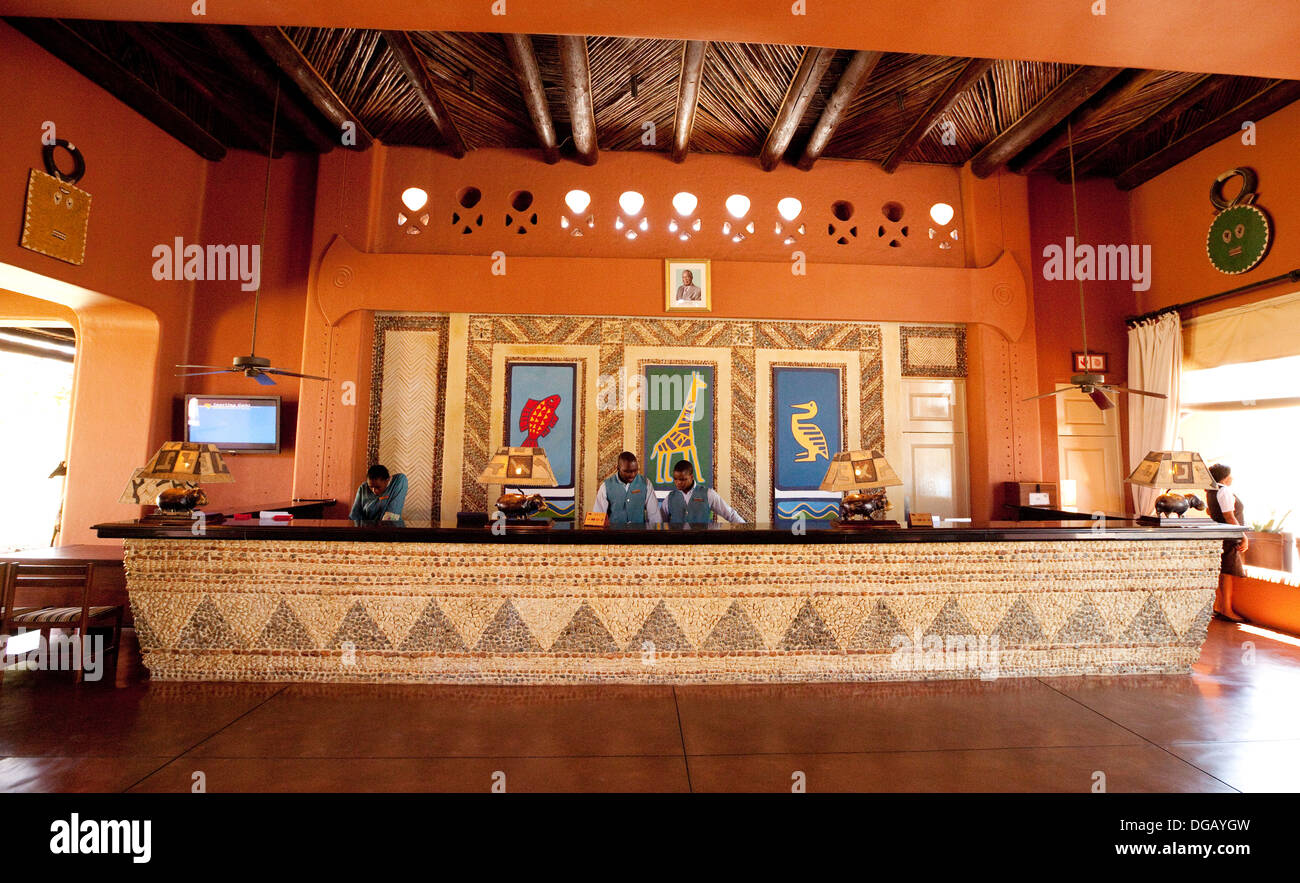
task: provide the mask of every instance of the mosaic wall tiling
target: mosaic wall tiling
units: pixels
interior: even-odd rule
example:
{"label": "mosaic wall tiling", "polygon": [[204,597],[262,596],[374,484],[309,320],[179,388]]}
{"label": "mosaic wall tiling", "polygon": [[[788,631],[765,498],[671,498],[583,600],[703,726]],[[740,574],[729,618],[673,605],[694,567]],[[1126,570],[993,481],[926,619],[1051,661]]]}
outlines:
{"label": "mosaic wall tiling", "polygon": [[443,683],[690,682],[914,680],[1189,671],[1206,636],[1217,578],[1219,541],[1122,541],[763,545],[566,545],[127,540],[125,558],[131,602],[145,663],[156,680],[422,681]]}
{"label": "mosaic wall tiling", "polygon": [[[755,446],[755,349],[787,351],[791,361],[817,365],[816,351],[857,350],[863,367],[856,385],[860,398],[861,436],[865,447],[884,447],[883,369],[880,325],[865,323],[797,322],[595,317],[470,315],[469,319],[464,397],[465,411],[460,509],[482,511],[488,506],[486,489],[475,481],[490,456],[492,384],[502,380],[492,376],[493,347],[502,344],[578,345],[598,347],[600,375],[614,376],[623,366],[632,374],[637,366],[625,364],[627,347],[656,347],[670,360],[675,348],[702,347],[730,349],[732,413],[717,418],[730,420],[731,503],[746,520],[753,521],[757,510]],[[624,413],[603,409],[597,413],[597,472],[602,476],[613,472],[624,443]],[[422,316],[400,317],[380,316],[375,323],[400,321],[402,328],[446,329],[446,317]],[[374,451],[381,424],[376,400],[372,402],[369,450]],[[377,354],[375,364],[382,371],[382,358]],[[586,500],[596,490],[585,488]],[[376,347],[383,336],[376,333]]]}
{"label": "mosaic wall tiling", "polygon": [[906,326],[900,326],[900,342],[901,372],[903,377],[965,377],[967,373],[966,338],[966,327]]}

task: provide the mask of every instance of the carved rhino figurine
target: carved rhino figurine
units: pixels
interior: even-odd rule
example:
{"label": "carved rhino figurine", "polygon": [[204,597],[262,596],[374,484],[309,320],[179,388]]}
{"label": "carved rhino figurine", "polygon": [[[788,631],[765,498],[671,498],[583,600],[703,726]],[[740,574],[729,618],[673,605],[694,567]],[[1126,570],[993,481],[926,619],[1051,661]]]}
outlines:
{"label": "carved rhino figurine", "polygon": [[527,518],[539,512],[545,505],[545,499],[539,494],[527,495],[520,493],[502,494],[497,501],[496,508],[508,518]]}
{"label": "carved rhino figurine", "polygon": [[208,501],[201,488],[170,488],[160,492],[157,501],[158,507],[165,512],[187,513],[199,506],[207,505]]}
{"label": "carved rhino figurine", "polygon": [[1186,512],[1190,509],[1205,510],[1206,506],[1205,502],[1197,496],[1191,494],[1185,495],[1174,493],[1164,493],[1155,500],[1155,510],[1158,515],[1184,517]]}
{"label": "carved rhino figurine", "polygon": [[891,508],[885,491],[882,489],[874,491],[845,493],[841,506],[841,517],[845,519],[856,517],[873,518],[876,513],[882,513]]}

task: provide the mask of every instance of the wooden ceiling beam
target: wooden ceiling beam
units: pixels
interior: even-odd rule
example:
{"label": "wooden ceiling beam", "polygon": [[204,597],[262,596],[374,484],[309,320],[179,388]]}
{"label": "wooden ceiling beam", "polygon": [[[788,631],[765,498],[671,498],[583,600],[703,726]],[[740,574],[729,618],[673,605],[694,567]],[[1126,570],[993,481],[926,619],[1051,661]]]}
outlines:
{"label": "wooden ceiling beam", "polygon": [[1240,133],[1244,122],[1257,122],[1300,98],[1300,81],[1278,79],[1252,96],[1218,117],[1129,167],[1116,178],[1116,186],[1122,190],[1131,190],[1202,150],[1224,139]]}
{"label": "wooden ceiling beam", "polygon": [[887,172],[893,173],[925,136],[950,109],[957,99],[989,71],[995,62],[991,59],[970,58],[942,92],[914,122],[895,145],[881,167]]}
{"label": "wooden ceiling beam", "polygon": [[564,94],[571,122],[572,135],[579,162],[593,166],[598,160],[598,148],[586,36],[563,35],[558,38],[562,69]]}
{"label": "wooden ceiling beam", "polygon": [[1084,67],[1077,69],[1029,111],[996,137],[973,157],[970,164],[971,172],[980,178],[988,177],[1040,138],[1123,72],[1122,68]]}
{"label": "wooden ceiling beam", "polygon": [[547,98],[531,36],[526,34],[503,34],[505,43],[518,84],[546,163],[553,164],[559,161],[558,144]]}
{"label": "wooden ceiling beam", "polygon": [[[259,62],[230,31],[220,25],[202,28],[205,39],[240,78],[254,86],[268,102],[274,102],[278,85],[278,77],[272,75],[264,68],[264,62]],[[286,121],[294,127],[301,136],[322,152],[328,152],[341,142],[338,135],[330,137],[290,90],[279,89],[279,112]]]}
{"label": "wooden ceiling beam", "polygon": [[[1070,125],[1076,139],[1079,132],[1104,121],[1137,97],[1140,93],[1162,77],[1167,76],[1167,72],[1154,70],[1128,70],[1112,83],[1120,86],[1103,99],[1080,108],[1074,115]],[[1027,174],[1035,171],[1062,151],[1068,149],[1070,133],[1063,129],[1052,138],[1026,150],[1009,162],[1009,167],[1014,171]]]}
{"label": "wooden ceiling beam", "polygon": [[465,155],[467,147],[459,131],[442,101],[435,85],[422,59],[409,34],[402,30],[382,30],[383,36],[410,84],[416,93],[451,155],[458,159]]}
{"label": "wooden ceiling beam", "polygon": [[811,46],[806,48],[758,156],[760,165],[766,172],[775,169],[784,155],[809,103],[819,87],[822,78],[837,50]]}
{"label": "wooden ceiling beam", "polygon": [[[258,42],[284,74],[288,76],[322,115],[333,125],[338,135],[340,144],[359,151],[367,149],[374,140],[357,114],[352,111],[280,27],[250,27],[246,30]],[[354,126],[355,144],[344,144],[342,139],[346,123]]]}
{"label": "wooden ceiling beam", "polygon": [[679,78],[671,159],[677,163],[683,162],[688,151],[691,133],[693,129],[708,48],[708,41],[689,40],[684,42]]}
{"label": "wooden ceiling beam", "polygon": [[806,171],[811,169],[831,140],[847,109],[884,54],[876,51],[859,50],[854,52],[839,79],[833,92],[824,107],[797,164],[799,168]]}
{"label": "wooden ceiling beam", "polygon": [[[123,22],[118,25],[140,48],[174,76],[180,79],[212,106],[213,110],[219,114],[253,143],[259,152],[266,153],[270,148],[268,135],[252,123],[252,118],[243,106],[233,106],[229,96],[218,95],[201,77],[195,75],[187,62],[168,42],[157,35],[152,26],[133,22]],[[278,158],[286,153],[283,146],[278,146],[273,155]]]}
{"label": "wooden ceiling beam", "polygon": [[[1224,84],[1224,78],[1208,74],[1200,77],[1185,90],[1153,109],[1151,113],[1097,145],[1075,160],[1076,177],[1083,175],[1100,165],[1122,148],[1127,137],[1139,131],[1148,132],[1157,130],[1208,98]],[[1068,167],[1057,173],[1057,179],[1062,182],[1069,182],[1069,171]]]}
{"label": "wooden ceiling beam", "polygon": [[226,155],[226,148],[217,138],[139,78],[60,20],[7,17],[6,22],[45,49],[109,92],[180,142],[205,159],[219,161]]}

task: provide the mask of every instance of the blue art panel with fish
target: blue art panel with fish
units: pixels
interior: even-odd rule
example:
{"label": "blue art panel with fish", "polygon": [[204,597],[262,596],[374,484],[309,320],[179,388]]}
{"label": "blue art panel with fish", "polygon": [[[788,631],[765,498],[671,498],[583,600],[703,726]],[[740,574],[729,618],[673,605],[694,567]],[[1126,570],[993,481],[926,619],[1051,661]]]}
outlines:
{"label": "blue art panel with fish", "polygon": [[558,488],[574,487],[576,424],[575,413],[576,365],[560,363],[508,363],[506,382],[506,435],[509,446],[537,446],[544,450],[555,474]]}
{"label": "blue art panel with fish", "polygon": [[772,415],[775,459],[774,489],[779,490],[818,490],[832,456],[843,448],[841,387],[840,372],[834,369],[773,367],[774,410]]}

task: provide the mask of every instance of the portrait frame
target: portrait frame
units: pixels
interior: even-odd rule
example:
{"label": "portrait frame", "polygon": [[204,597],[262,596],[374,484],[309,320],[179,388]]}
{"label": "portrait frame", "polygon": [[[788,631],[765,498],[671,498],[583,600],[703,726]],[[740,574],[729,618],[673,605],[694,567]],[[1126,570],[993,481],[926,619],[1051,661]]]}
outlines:
{"label": "portrait frame", "polygon": [[[703,313],[712,311],[712,294],[710,264],[709,259],[665,259],[665,312]],[[701,289],[701,298],[697,301],[678,300],[677,295],[678,288],[683,284],[681,280],[683,271],[692,272],[692,285]]]}

